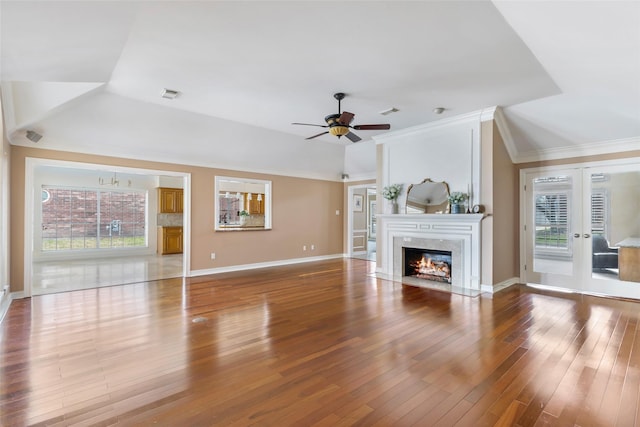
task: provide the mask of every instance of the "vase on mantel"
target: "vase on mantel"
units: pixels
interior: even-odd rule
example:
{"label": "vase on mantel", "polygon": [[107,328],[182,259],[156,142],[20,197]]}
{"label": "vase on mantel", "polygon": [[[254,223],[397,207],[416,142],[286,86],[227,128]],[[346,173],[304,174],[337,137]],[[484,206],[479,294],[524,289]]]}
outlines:
{"label": "vase on mantel", "polygon": [[454,214],[458,214],[465,213],[464,204],[451,204],[451,213]]}
{"label": "vase on mantel", "polygon": [[397,201],[395,200],[391,200],[391,214],[398,214],[399,210]]}

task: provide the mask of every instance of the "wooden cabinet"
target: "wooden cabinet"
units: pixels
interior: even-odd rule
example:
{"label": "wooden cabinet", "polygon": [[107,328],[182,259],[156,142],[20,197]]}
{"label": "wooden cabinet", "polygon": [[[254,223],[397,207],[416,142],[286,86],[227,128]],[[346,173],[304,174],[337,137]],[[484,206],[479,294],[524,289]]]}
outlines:
{"label": "wooden cabinet", "polygon": [[174,227],[158,227],[158,251],[160,255],[171,254],[183,253],[183,227],[176,226]]}
{"label": "wooden cabinet", "polygon": [[246,199],[245,206],[248,206],[248,210],[250,214],[264,214],[264,195],[260,194],[260,200],[258,200],[258,194],[253,194],[251,200]]}
{"label": "wooden cabinet", "polygon": [[159,205],[158,209],[159,213],[183,213],[183,189],[175,188],[166,188],[162,187],[157,190],[159,190],[158,199]]}

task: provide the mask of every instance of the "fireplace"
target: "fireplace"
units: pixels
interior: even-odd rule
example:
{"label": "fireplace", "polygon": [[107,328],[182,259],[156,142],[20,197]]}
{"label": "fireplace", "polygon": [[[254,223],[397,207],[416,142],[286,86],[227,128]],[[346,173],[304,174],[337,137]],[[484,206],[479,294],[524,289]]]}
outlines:
{"label": "fireplace", "polygon": [[[379,262],[375,273],[381,277],[407,284],[474,296],[480,293],[480,225],[483,215],[479,214],[452,215],[440,214],[401,214],[387,215],[381,214],[376,217],[378,221],[378,231],[377,235],[379,256]],[[404,270],[405,251],[408,247],[428,252],[441,251],[451,255],[450,266],[450,280],[441,282],[407,276]]]}
{"label": "fireplace", "polygon": [[447,251],[432,249],[423,249],[417,248],[403,247],[403,257],[404,261],[403,266],[403,276],[431,281],[451,284],[452,260],[452,255],[451,251]]}
{"label": "fireplace", "polygon": [[463,256],[463,241],[459,239],[437,239],[421,237],[398,237],[394,238],[394,248],[393,277],[406,284],[450,291],[464,287]]}

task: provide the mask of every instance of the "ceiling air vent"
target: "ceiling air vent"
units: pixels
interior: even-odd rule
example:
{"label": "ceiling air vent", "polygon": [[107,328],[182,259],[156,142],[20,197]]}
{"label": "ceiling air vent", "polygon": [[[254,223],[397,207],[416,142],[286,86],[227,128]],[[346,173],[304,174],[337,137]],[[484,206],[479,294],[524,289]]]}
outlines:
{"label": "ceiling air vent", "polygon": [[164,88],[162,93],[162,97],[168,99],[174,99],[178,96],[179,92],[175,90],[168,89]]}
{"label": "ceiling air vent", "polygon": [[27,130],[26,133],[26,138],[35,143],[37,143],[42,137],[42,135],[32,130]]}

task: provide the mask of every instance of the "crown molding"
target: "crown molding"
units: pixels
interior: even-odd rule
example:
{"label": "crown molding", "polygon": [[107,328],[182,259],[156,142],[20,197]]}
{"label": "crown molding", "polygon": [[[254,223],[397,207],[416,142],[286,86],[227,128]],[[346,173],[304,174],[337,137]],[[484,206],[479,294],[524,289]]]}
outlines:
{"label": "crown molding", "polygon": [[518,157],[518,152],[511,132],[506,118],[503,112],[502,108],[497,108],[493,118],[496,125],[499,131],[512,163],[517,163],[516,160]]}
{"label": "crown molding", "polygon": [[511,159],[516,163],[524,163],[542,161],[556,160],[616,153],[620,153],[640,150],[640,136],[634,137],[586,144],[582,144],[578,146],[553,148],[536,151],[525,152],[517,155],[516,159]]}
{"label": "crown molding", "polygon": [[488,107],[483,109],[435,121],[398,130],[398,131],[389,132],[381,135],[377,135],[372,137],[376,144],[382,144],[391,142],[397,140],[398,137],[404,137],[438,129],[461,123],[471,122],[478,123],[482,121],[491,120],[493,117],[495,112],[498,107]]}
{"label": "crown molding", "polygon": [[369,172],[357,174],[348,173],[349,176],[350,177],[342,181],[345,182],[354,182],[363,181],[376,180],[376,173],[375,171],[373,172]]}

